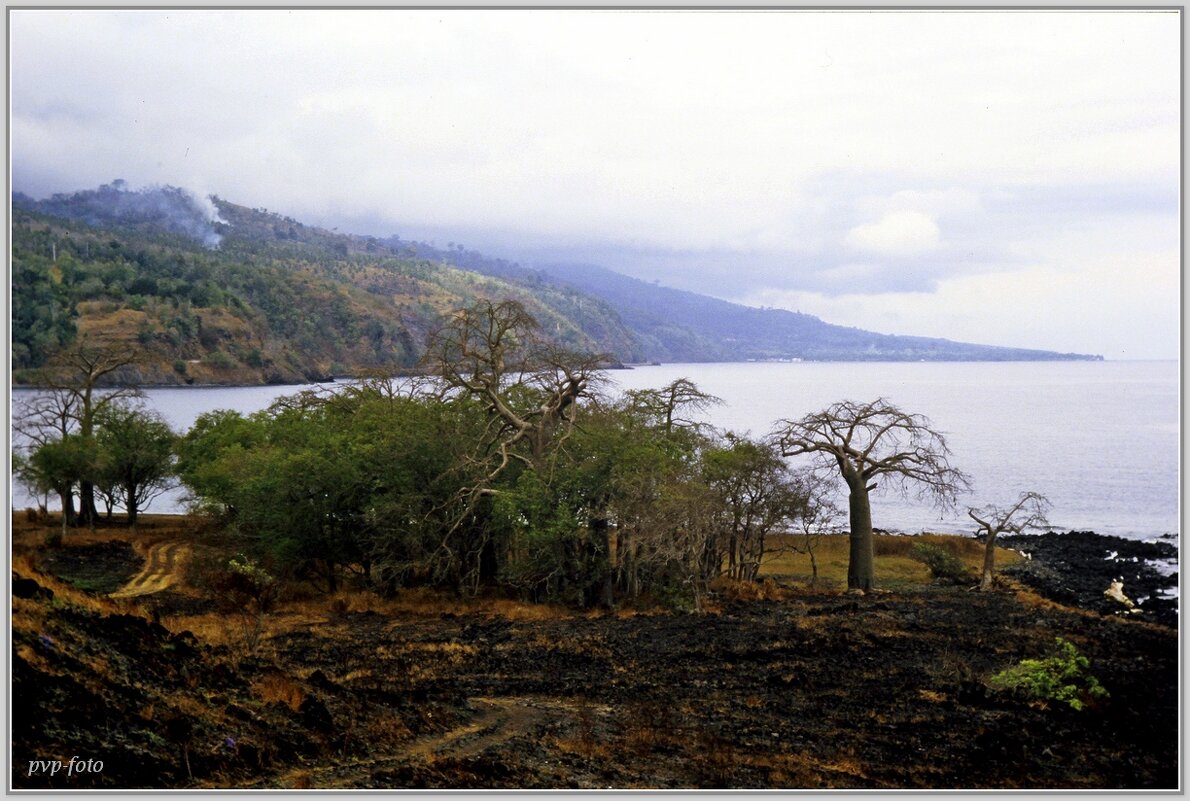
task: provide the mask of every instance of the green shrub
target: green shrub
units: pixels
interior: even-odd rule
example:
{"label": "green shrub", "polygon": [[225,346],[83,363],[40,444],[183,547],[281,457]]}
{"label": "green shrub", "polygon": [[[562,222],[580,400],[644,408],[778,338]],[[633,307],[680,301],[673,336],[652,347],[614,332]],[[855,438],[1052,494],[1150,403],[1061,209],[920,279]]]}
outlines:
{"label": "green shrub", "polygon": [[242,554],[238,554],[227,562],[228,571],[226,588],[231,596],[237,596],[237,605],[242,606],[245,599],[251,601],[263,612],[269,612],[276,601],[277,587],[275,578],[256,562]]}
{"label": "green shrub", "polygon": [[944,547],[935,544],[924,542],[919,542],[914,544],[909,553],[910,557],[925,564],[931,572],[935,579],[957,583],[963,583],[971,580],[972,576],[966,565],[950,551]]}
{"label": "green shrub", "polygon": [[1056,641],[1057,653],[1044,659],[1028,659],[991,677],[988,683],[993,689],[1015,691],[1031,699],[1065,703],[1075,710],[1083,710],[1087,699],[1108,698],[1108,693],[1094,676],[1088,672],[1089,662],[1086,657],[1080,655],[1073,644],[1059,637]]}
{"label": "green shrub", "polygon": [[233,357],[221,350],[214,350],[208,354],[206,361],[214,367],[218,369],[228,369],[235,366],[236,362]]}

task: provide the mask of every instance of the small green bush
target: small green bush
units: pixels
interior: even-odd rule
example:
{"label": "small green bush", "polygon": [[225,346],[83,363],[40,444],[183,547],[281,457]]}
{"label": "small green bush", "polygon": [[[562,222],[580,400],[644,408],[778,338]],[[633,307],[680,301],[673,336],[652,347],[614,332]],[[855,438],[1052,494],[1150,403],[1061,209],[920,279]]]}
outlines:
{"label": "small green bush", "polygon": [[276,598],[277,588],[275,578],[256,562],[242,554],[237,554],[226,564],[229,571],[227,587],[234,594],[246,597],[252,601],[263,611],[270,611]]}
{"label": "small green bush", "polygon": [[962,583],[972,580],[970,572],[965,564],[946,548],[935,544],[924,542],[914,543],[909,553],[910,557],[925,564],[931,572],[935,579],[957,583]]}
{"label": "small green bush", "polygon": [[1065,703],[1075,710],[1083,710],[1087,699],[1108,698],[1108,693],[1094,676],[1088,672],[1089,662],[1087,658],[1079,654],[1076,647],[1059,636],[1056,640],[1058,653],[1044,659],[1028,659],[991,677],[988,683],[993,689],[1019,692],[1032,699]]}
{"label": "small green bush", "polygon": [[206,361],[217,369],[228,369],[234,367],[236,363],[235,359],[231,356],[223,351],[219,350],[214,350],[207,355]]}

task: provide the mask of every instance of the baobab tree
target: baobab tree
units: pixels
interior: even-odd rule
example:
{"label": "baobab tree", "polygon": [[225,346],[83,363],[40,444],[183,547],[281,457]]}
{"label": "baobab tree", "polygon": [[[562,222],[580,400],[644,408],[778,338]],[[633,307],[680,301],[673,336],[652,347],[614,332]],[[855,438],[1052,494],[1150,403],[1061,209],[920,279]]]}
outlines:
{"label": "baobab tree", "polygon": [[978,527],[976,536],[982,536],[985,544],[985,555],[981,581],[979,588],[982,592],[993,590],[995,566],[995,540],[1000,533],[1019,534],[1031,529],[1048,527],[1047,511],[1052,505],[1044,495],[1028,490],[1010,507],[991,505],[968,509],[968,516],[974,520]]}
{"label": "baobab tree", "polygon": [[873,589],[875,577],[870,493],[880,485],[877,479],[907,495],[911,492],[944,508],[953,508],[959,494],[968,491],[970,483],[966,475],[949,463],[951,454],[944,437],[924,416],[905,412],[883,397],[867,403],[844,401],[795,421],[779,420],[773,435],[784,457],[810,455],[819,458],[820,466],[839,473],[849,491],[850,539],[848,589],[866,591]]}
{"label": "baobab tree", "polygon": [[[456,534],[467,538],[464,526],[484,499],[501,494],[495,483],[514,465],[533,472],[544,484],[550,484],[555,458],[573,432],[579,401],[590,396],[600,377],[600,365],[606,357],[568,351],[544,340],[537,322],[519,302],[482,300],[455,312],[442,328],[432,334],[424,360],[439,377],[442,397],[462,396],[482,404],[487,413],[483,440],[476,444],[476,465],[486,473],[474,483],[460,488],[458,510],[438,549],[453,572],[467,562],[467,580],[474,589],[480,579],[495,575],[498,564],[507,556],[499,554],[487,528],[477,527],[461,545]],[[606,530],[598,539],[607,540]]]}

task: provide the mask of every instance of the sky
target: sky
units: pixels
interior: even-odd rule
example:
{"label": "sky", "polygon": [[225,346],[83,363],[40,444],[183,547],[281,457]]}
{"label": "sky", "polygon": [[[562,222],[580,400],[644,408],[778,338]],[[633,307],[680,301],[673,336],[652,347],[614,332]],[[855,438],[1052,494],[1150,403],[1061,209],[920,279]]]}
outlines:
{"label": "sky", "polygon": [[9,10],[11,188],[39,198],[123,179],[134,187],[169,184],[346,231],[456,244],[526,264],[587,263],[748,305],[786,308],[873,331],[1104,355],[1108,359],[1178,358],[1180,351],[1180,25],[1178,12],[1040,11],[184,10],[33,10]]}

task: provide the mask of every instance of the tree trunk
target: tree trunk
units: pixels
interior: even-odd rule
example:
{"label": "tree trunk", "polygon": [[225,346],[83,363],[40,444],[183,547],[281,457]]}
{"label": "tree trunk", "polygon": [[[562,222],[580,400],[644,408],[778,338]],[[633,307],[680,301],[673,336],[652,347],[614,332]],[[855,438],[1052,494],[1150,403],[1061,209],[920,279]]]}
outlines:
{"label": "tree trunk", "polygon": [[605,608],[611,608],[614,603],[614,588],[615,574],[612,561],[612,542],[610,522],[606,517],[596,517],[591,522],[592,532],[598,547],[602,549],[602,554],[604,561],[600,604]]}
{"label": "tree trunk", "polygon": [[982,576],[980,587],[980,591],[989,591],[993,589],[994,583],[995,561],[995,547],[996,533],[989,533],[986,538],[984,560]]}
{"label": "tree trunk", "polygon": [[[127,522],[130,527],[135,529],[137,522],[139,504],[138,499],[139,488],[135,482],[124,485],[125,502],[127,514]],[[110,516],[110,506],[109,508],[109,518]]]}
{"label": "tree trunk", "polygon": [[851,525],[848,576],[848,589],[858,589],[868,592],[874,588],[874,552],[870,502],[868,489],[861,476],[856,482],[851,482],[851,490],[849,498],[850,521]]}
{"label": "tree trunk", "polygon": [[77,526],[77,517],[74,509],[73,494],[70,489],[65,492],[59,493],[62,506],[63,520],[63,531],[67,525],[73,525]]}
{"label": "tree trunk", "polygon": [[86,480],[80,483],[80,506],[79,510],[80,522],[93,527],[98,519],[98,513],[95,501],[94,485]]}

